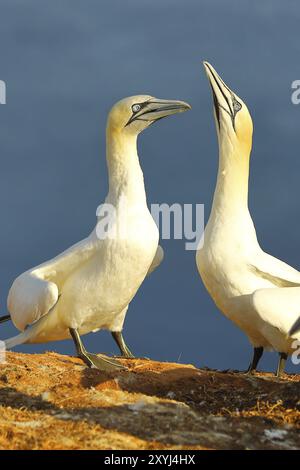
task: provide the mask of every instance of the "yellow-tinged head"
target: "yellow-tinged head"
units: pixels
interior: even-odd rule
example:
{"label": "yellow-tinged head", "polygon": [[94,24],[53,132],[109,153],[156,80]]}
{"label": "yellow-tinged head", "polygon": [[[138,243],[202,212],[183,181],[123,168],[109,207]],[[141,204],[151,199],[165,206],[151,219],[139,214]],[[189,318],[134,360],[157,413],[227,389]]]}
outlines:
{"label": "yellow-tinged head", "polygon": [[123,99],[115,104],[110,111],[108,118],[107,127],[114,132],[121,132],[126,134],[137,135],[156,121],[170,115],[186,111],[192,108],[190,105],[182,101],[168,100],[163,100],[152,97],[148,95],[138,95]]}
{"label": "yellow-tinged head", "polygon": [[246,105],[224,82],[213,67],[208,62],[204,62],[204,67],[212,90],[214,105],[214,112],[218,136],[220,145],[228,143],[235,147],[239,147],[235,150],[250,154],[252,143],[253,124],[250,114]]}

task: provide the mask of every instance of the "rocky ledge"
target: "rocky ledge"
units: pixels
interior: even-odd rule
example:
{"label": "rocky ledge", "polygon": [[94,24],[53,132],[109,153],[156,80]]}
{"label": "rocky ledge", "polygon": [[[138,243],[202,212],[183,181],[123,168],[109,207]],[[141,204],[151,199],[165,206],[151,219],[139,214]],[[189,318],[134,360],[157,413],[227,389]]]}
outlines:
{"label": "rocky ledge", "polygon": [[254,376],[204,369],[198,369],[191,365],[158,362],[138,359],[122,361],[129,369],[109,374],[85,367],[80,359],[52,353],[30,355],[11,352],[7,354],[7,362],[0,365],[0,449],[224,449],[300,449],[300,375],[284,375],[282,379],[276,379],[271,374],[261,373]]}

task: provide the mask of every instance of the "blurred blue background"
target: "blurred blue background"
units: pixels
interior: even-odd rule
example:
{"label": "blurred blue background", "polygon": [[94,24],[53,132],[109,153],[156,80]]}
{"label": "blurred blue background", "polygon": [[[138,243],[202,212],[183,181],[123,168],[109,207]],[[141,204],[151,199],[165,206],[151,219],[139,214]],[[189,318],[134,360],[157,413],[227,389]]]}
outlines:
{"label": "blurred blue background", "polygon": [[[96,208],[106,195],[105,130],[106,116],[113,103],[126,96],[145,93],[160,97],[186,100],[192,104],[193,111],[161,121],[139,137],[139,152],[144,173],[149,203],[204,203],[208,219],[217,171],[217,147],[210,91],[201,62],[205,58],[213,64],[225,80],[248,104],[254,121],[254,146],[251,163],[250,206],[262,248],[294,266],[300,268],[300,189],[299,184],[300,162],[300,107],[291,104],[291,82],[300,78],[300,8],[297,0],[290,0],[288,6],[280,0],[163,0],[63,0],[56,2],[37,0],[0,0],[0,78],[7,83],[7,105],[0,106],[0,200],[1,222],[0,283],[1,313],[6,313],[7,292],[14,278],[23,271],[54,256],[89,233],[94,226]],[[218,312],[205,290],[197,273],[194,252],[185,251],[185,241],[162,241],[165,252],[165,262],[142,286],[130,307],[125,324],[125,337],[136,355],[218,368],[247,368],[252,349],[243,333]],[[108,332],[86,335],[85,344],[92,351],[118,352]],[[66,354],[74,354],[71,340],[43,345],[23,346],[18,350],[33,352],[53,349]],[[261,367],[273,371],[277,363],[276,354],[265,354]],[[1,325],[1,339],[15,334],[13,325]],[[290,363],[288,370],[297,371]]]}

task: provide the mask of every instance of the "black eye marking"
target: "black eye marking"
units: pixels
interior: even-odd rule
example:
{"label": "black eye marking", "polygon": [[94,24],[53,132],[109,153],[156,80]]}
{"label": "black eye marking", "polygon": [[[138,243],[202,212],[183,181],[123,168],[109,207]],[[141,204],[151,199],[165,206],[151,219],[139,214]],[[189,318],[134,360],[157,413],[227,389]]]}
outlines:
{"label": "black eye marking", "polygon": [[[132,114],[130,118],[125,126],[126,127],[130,124],[135,120],[144,120],[136,116],[138,112],[139,114],[141,110],[146,107],[149,101],[149,100],[142,103],[134,103],[131,107]],[[145,114],[143,113],[142,113],[140,114]]]}
{"label": "black eye marking", "polygon": [[238,101],[237,100],[233,94],[231,95],[232,103],[232,109],[233,107],[232,114],[232,124],[235,131],[235,119],[236,115],[242,108],[242,104]]}
{"label": "black eye marking", "polygon": [[[234,116],[233,116],[230,104],[229,99],[224,92],[218,81],[215,76],[210,66],[208,67],[211,73],[215,83],[223,97],[228,106],[228,110],[218,102],[218,100],[213,88],[212,83],[211,86],[213,93],[214,105],[218,122],[219,128],[220,130],[220,113],[219,108],[221,108],[230,116],[231,120],[234,130],[235,130],[234,120]],[[229,90],[228,88],[221,79],[222,82],[228,91]],[[233,98],[233,95],[231,95],[231,98]]]}
{"label": "black eye marking", "polygon": [[213,98],[214,106],[216,117],[218,124],[219,130],[221,125],[220,120],[220,111],[218,102],[216,94],[211,83],[212,82],[209,82],[211,87],[212,93]]}
{"label": "black eye marking", "polygon": [[235,132],[235,119],[236,115],[242,108],[242,104],[237,100],[232,92],[220,77],[218,77],[226,90],[230,93],[231,103],[230,105],[230,99],[226,95],[223,90],[215,76],[214,72],[208,64],[207,66],[210,71],[215,83],[223,97],[229,109],[227,109],[219,103],[216,95],[213,88],[212,84],[210,83],[212,90],[213,94],[214,106],[219,127],[220,129],[220,112],[219,108],[221,108],[230,116],[232,125]]}
{"label": "black eye marking", "polygon": [[232,102],[234,114],[238,114],[236,113],[241,110],[242,106],[241,103],[238,102],[234,96],[232,98]]}
{"label": "black eye marking", "polygon": [[142,110],[148,103],[148,101],[141,103],[136,103],[132,105],[131,110],[132,108],[132,113],[135,114]]}

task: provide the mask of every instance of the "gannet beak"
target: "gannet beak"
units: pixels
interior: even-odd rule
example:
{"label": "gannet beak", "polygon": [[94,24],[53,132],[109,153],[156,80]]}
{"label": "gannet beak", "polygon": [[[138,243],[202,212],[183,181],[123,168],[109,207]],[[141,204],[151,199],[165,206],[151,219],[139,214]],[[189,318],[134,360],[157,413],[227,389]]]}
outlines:
{"label": "gannet beak", "polygon": [[186,111],[191,109],[191,106],[187,103],[182,101],[153,99],[148,102],[148,105],[143,116],[143,118],[156,121],[157,120],[170,115]]}
{"label": "gannet beak", "polygon": [[167,116],[189,110],[192,107],[187,103],[182,101],[172,100],[163,100],[155,98],[151,98],[151,99],[144,103],[140,111],[134,114],[129,120],[125,126],[136,120],[148,121],[152,123]]}
{"label": "gannet beak", "polygon": [[217,121],[220,129],[221,115],[220,109],[229,115],[234,129],[235,129],[235,117],[237,113],[242,107],[241,103],[237,100],[236,96],[224,82],[221,78],[216,71],[208,62],[204,61],[203,63],[212,91],[216,116]]}

